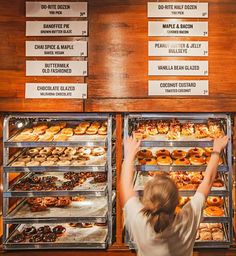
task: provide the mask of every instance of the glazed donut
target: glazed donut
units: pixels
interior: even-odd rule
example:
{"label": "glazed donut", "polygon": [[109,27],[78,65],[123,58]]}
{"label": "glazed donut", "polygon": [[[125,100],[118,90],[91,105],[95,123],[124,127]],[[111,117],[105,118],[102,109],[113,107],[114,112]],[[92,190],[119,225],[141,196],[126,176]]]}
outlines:
{"label": "glazed donut", "polygon": [[[11,166],[15,166],[16,167],[21,166],[25,166],[25,162],[21,161],[16,161],[12,163]],[[28,163],[27,162],[27,164],[28,164]]]}
{"label": "glazed donut", "polygon": [[162,156],[170,156],[170,152],[169,151],[165,149],[160,149],[162,150],[158,150],[156,153],[156,155],[157,157]]}
{"label": "glazed donut", "polygon": [[72,155],[71,156],[75,154],[76,152],[76,148],[70,147],[69,147],[65,149],[64,154],[68,155]]}
{"label": "glazed donut", "polygon": [[178,159],[174,160],[173,165],[189,165],[190,163],[188,159],[186,158],[176,158]]}
{"label": "glazed donut", "polygon": [[157,159],[157,164],[160,165],[170,165],[172,163],[172,159],[168,156],[159,156]]}
{"label": "glazed donut", "polygon": [[[223,164],[223,160],[222,157],[219,157],[218,165],[219,165]],[[210,160],[211,157],[210,156],[206,158],[206,164],[208,164]]]}
{"label": "glazed donut", "polygon": [[43,235],[43,242],[55,242],[56,241],[56,237],[57,237],[55,233],[51,232],[49,233],[47,233]]}
{"label": "glazed donut", "polygon": [[94,224],[92,223],[82,223],[82,228],[89,228],[93,227]]}
{"label": "glazed donut", "polygon": [[55,206],[57,202],[57,198],[55,197],[45,197],[43,200],[43,202],[46,206],[51,207]]}
{"label": "glazed donut", "polygon": [[66,229],[66,228],[61,225],[59,225],[55,226],[52,230],[52,232],[56,234],[56,236],[61,236],[65,233]]}
{"label": "glazed donut", "polygon": [[65,148],[63,147],[57,147],[52,151],[52,155],[60,155],[64,152]]}
{"label": "glazed donut", "polygon": [[224,210],[222,208],[215,206],[209,206],[205,208],[204,211],[205,215],[207,216],[214,217],[212,216],[216,217],[219,217],[224,215]]}
{"label": "glazed donut", "polygon": [[31,157],[27,155],[24,155],[20,157],[16,160],[19,161],[24,161],[22,162],[27,163],[31,161]]}
{"label": "glazed donut", "polygon": [[71,201],[69,197],[58,197],[58,200],[55,206],[58,207],[65,207],[69,205],[70,205]]}
{"label": "glazed donut", "polygon": [[59,161],[59,156],[57,155],[52,155],[47,157],[47,161],[51,161],[55,162]]}
{"label": "glazed donut", "polygon": [[20,233],[15,235],[10,239],[11,244],[12,243],[19,243],[25,241],[25,236],[23,234]]}
{"label": "glazed donut", "polygon": [[46,160],[47,156],[45,155],[39,155],[41,154],[37,155],[34,157],[34,160],[40,162],[44,162]]}
{"label": "glazed donut", "polygon": [[205,147],[204,150],[205,150],[204,155],[207,157],[211,156],[211,154],[213,151],[213,147]]}
{"label": "glazed donut", "polygon": [[205,158],[197,155],[194,155],[190,157],[189,160],[192,165],[204,165],[206,163]]}
{"label": "glazed donut", "polygon": [[93,148],[92,151],[92,155],[95,156],[100,156],[105,154],[106,150],[102,147],[95,147],[97,148]]}
{"label": "glazed donut", "polygon": [[187,156],[187,152],[183,151],[185,150],[181,150],[177,149],[179,150],[174,150],[171,154],[171,156],[173,159],[184,158]]}
{"label": "glazed donut", "polygon": [[138,151],[136,156],[137,156],[138,159],[148,158],[152,158],[153,156],[152,152],[150,150],[146,149],[141,149],[143,150]]}
{"label": "glazed donut", "polygon": [[60,160],[65,160],[63,161],[68,160],[68,161],[72,160],[72,159],[71,155],[67,154],[63,154],[60,156],[59,157]]}
{"label": "glazed donut", "polygon": [[146,163],[144,164],[149,165],[156,165],[157,163],[157,159],[153,157],[154,158],[147,158],[145,159]]}
{"label": "glazed donut", "polygon": [[197,147],[193,148],[192,148],[188,151],[188,155],[191,157],[192,156],[202,156],[205,151],[204,150],[204,149]]}
{"label": "glazed donut", "polygon": [[59,166],[69,166],[71,162],[67,160],[60,160],[62,161],[58,161],[57,164]]}
{"label": "glazed donut", "polygon": [[81,147],[83,148],[78,148],[77,151],[78,154],[79,152],[79,155],[83,156],[87,156],[91,154],[92,153],[92,149],[88,147]]}
{"label": "glazed donut", "polygon": [[39,150],[35,148],[31,148],[33,149],[29,149],[27,152],[27,154],[31,156],[32,157],[36,156],[39,152]]}
{"label": "glazed donut", "polygon": [[33,226],[29,227],[28,227],[23,230],[22,234],[26,237],[30,237],[35,234],[37,233],[35,232],[37,232],[35,227]]}
{"label": "glazed donut", "polygon": [[223,198],[216,196],[208,196],[207,201],[207,205],[210,206],[216,206],[221,207],[223,204]]}
{"label": "glazed donut", "polygon": [[42,204],[43,200],[42,198],[30,198],[27,200],[28,204],[33,205],[38,205]]}
{"label": "glazed donut", "polygon": [[56,163],[53,161],[45,161],[41,163],[41,166],[52,166]]}
{"label": "glazed donut", "polygon": [[26,166],[39,166],[40,164],[40,162],[38,161],[31,161],[27,163]]}
{"label": "glazed donut", "polygon": [[212,186],[215,187],[223,187],[224,186],[224,182],[220,179],[215,179],[215,181],[214,181]]}

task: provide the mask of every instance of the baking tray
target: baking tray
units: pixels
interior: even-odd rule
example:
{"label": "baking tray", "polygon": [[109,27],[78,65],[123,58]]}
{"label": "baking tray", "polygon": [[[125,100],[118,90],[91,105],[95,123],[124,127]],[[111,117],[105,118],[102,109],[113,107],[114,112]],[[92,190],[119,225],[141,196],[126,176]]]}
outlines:
{"label": "baking tray", "polygon": [[[207,165],[199,165],[201,166],[193,165],[182,165],[184,166],[178,165],[172,165],[174,164],[168,165],[140,165],[136,158],[135,164],[136,170],[139,171],[164,171],[164,172],[177,171],[181,170],[184,171],[205,171],[207,167]],[[226,172],[228,171],[228,167],[225,163],[227,162],[225,157],[224,155],[222,156],[223,160],[223,164],[219,165],[218,167],[218,171],[221,172]],[[188,152],[188,151],[191,147],[178,147],[172,146],[174,147],[165,147],[165,149],[171,152],[175,150],[180,149],[185,151]],[[144,149],[146,149],[152,151],[152,152],[155,157],[155,152],[164,148],[161,147],[154,147],[150,148],[148,147],[144,147],[139,150]],[[193,146],[193,147],[197,147],[195,146],[197,145]]]}
{"label": "baking tray", "polygon": [[107,219],[108,212],[107,199],[106,197],[86,197],[85,201],[78,202],[73,200],[70,205],[66,207],[52,207],[48,208],[48,210],[40,212],[31,212],[29,204],[24,200],[13,210],[4,218],[5,223],[36,223],[34,222],[41,223],[45,222],[50,223],[57,223],[59,217],[61,223],[76,222],[89,222],[106,223]]}
{"label": "baking tray", "polygon": [[[62,225],[66,228],[66,233],[62,236],[57,238],[56,242],[50,243],[43,242],[35,243],[31,243],[27,241],[20,243],[15,243],[9,242],[12,236],[16,235],[20,232],[26,227],[30,226],[32,225],[22,224],[18,225],[14,231],[3,245],[4,249],[13,249],[11,250],[20,249],[61,249],[106,249],[108,242],[108,227],[102,227],[94,226],[90,228],[80,228],[78,227],[74,228],[66,224]],[[43,225],[41,224],[33,224],[37,228]],[[51,228],[59,224],[55,224],[51,226],[50,224]]]}
{"label": "baking tray", "polygon": [[29,191],[18,191],[14,190],[14,186],[19,183],[23,180],[28,177],[36,176],[42,178],[42,177],[53,176],[57,177],[59,181],[55,181],[58,185],[62,183],[62,182],[69,181],[68,179],[65,179],[63,173],[47,172],[48,173],[34,175],[31,173],[27,174],[23,177],[13,184],[11,186],[9,190],[2,195],[5,197],[34,197],[55,196],[74,196],[78,195],[97,196],[106,196],[108,188],[107,183],[105,182],[99,183],[95,183],[93,177],[87,178],[85,182],[82,185],[74,187],[73,190],[59,190],[47,191],[43,190],[37,191],[33,190]]}
{"label": "baking tray", "polygon": [[[144,194],[143,193],[144,187],[147,182],[153,178],[147,174],[149,173],[145,172],[137,172],[137,174],[134,181],[134,190],[140,195]],[[212,187],[210,194],[208,195],[211,196],[215,196],[213,195],[222,196],[228,196],[229,194],[229,192],[226,186],[224,185],[225,186],[220,188]],[[196,190],[179,190],[179,194],[183,196],[192,196],[195,194]],[[181,170],[182,172],[182,167]]]}

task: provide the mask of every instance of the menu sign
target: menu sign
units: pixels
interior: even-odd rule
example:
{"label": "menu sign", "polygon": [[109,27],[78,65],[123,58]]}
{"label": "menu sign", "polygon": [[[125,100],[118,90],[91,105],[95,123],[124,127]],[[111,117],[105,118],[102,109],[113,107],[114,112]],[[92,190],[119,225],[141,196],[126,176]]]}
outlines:
{"label": "menu sign", "polygon": [[26,76],[87,76],[87,61],[26,61]]}
{"label": "menu sign", "polygon": [[149,57],[150,56],[155,56],[162,57],[160,56],[172,57],[176,57],[181,56],[179,57],[190,56],[208,56],[208,42],[206,41],[149,41],[148,50]]}
{"label": "menu sign", "polygon": [[88,21],[26,21],[26,36],[87,36],[88,34]]}
{"label": "menu sign", "polygon": [[25,98],[74,98],[81,99],[87,98],[87,84],[73,83],[26,83],[25,90]]}
{"label": "menu sign", "polygon": [[209,95],[208,80],[155,80],[150,80],[148,84],[148,95],[151,96],[160,95],[164,96],[185,95]]}
{"label": "menu sign", "polygon": [[171,36],[178,37],[199,36],[204,36],[204,37],[208,36],[208,22],[189,22],[169,21],[165,22],[155,21],[149,21],[148,24],[148,35],[151,36]]}
{"label": "menu sign", "polygon": [[208,61],[171,61],[153,60],[149,60],[148,65],[148,73],[149,75],[160,76],[207,76],[208,74]]}
{"label": "menu sign", "polygon": [[26,2],[26,17],[87,17],[87,2]]}
{"label": "menu sign", "polygon": [[168,17],[175,18],[207,18],[208,16],[208,3],[204,3],[184,2],[185,3],[177,2],[161,2],[157,3],[153,2],[149,2],[148,5],[148,17],[151,18],[170,18]]}
{"label": "menu sign", "polygon": [[26,56],[53,56],[57,57],[72,56],[87,56],[87,42],[85,41],[26,41]]}

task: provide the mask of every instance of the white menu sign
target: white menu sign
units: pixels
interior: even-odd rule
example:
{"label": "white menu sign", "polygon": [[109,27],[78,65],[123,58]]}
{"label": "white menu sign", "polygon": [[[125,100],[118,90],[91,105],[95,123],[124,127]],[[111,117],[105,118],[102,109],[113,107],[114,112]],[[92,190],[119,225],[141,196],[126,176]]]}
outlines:
{"label": "white menu sign", "polygon": [[87,36],[88,34],[88,21],[26,21],[26,36]]}
{"label": "white menu sign", "polygon": [[87,17],[87,2],[26,2],[26,17]]}
{"label": "white menu sign", "polygon": [[163,96],[182,95],[209,95],[208,80],[150,80],[148,83],[148,95],[151,96],[159,95]]}
{"label": "white menu sign", "polygon": [[148,48],[148,52],[149,56],[159,56],[176,57],[181,56],[179,57],[186,56],[208,56],[208,42],[206,41],[149,41]]}
{"label": "white menu sign", "polygon": [[175,18],[208,18],[208,3],[204,3],[184,2],[161,2],[157,3],[153,2],[148,2],[148,17],[151,18],[170,18],[168,17]]}
{"label": "white menu sign", "polygon": [[62,57],[63,56],[87,56],[87,42],[85,41],[26,41],[26,56],[53,56],[57,57],[58,56]]}
{"label": "white menu sign", "polygon": [[87,84],[79,83],[26,83],[25,90],[25,98],[68,98],[72,99],[73,98],[82,99],[87,98]]}
{"label": "white menu sign", "polygon": [[26,76],[87,76],[87,61],[26,61]]}
{"label": "white menu sign", "polygon": [[173,36],[178,37],[199,36],[208,36],[208,22],[189,22],[169,21],[165,22],[155,21],[149,21],[148,24],[148,36]]}
{"label": "white menu sign", "polygon": [[171,61],[153,60],[149,60],[148,65],[148,73],[149,75],[160,76],[207,76],[208,74],[208,61]]}

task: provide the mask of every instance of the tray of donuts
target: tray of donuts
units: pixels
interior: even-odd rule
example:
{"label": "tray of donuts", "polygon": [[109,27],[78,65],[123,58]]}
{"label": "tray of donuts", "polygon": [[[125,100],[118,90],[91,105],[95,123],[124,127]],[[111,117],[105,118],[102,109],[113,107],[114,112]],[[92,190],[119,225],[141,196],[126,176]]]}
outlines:
{"label": "tray of donuts", "polygon": [[[205,205],[203,212],[203,218],[204,216],[203,222],[228,222],[228,214],[226,208],[227,210],[226,204],[227,206],[227,197],[215,196],[208,196]],[[190,201],[191,199],[191,197],[180,197],[179,202],[179,204],[176,209],[176,213],[178,213],[184,205]]]}
{"label": "tray of donuts", "polygon": [[6,146],[11,146],[15,144],[21,145],[19,143],[31,142],[36,143],[54,142],[55,145],[58,142],[65,142],[92,141],[105,141],[107,133],[107,121],[100,122],[102,121],[84,121],[79,123],[77,122],[72,122],[38,123],[34,125],[25,128],[14,135],[6,142]]}
{"label": "tray of donuts", "polygon": [[[145,170],[156,168],[158,165],[158,169],[165,170],[169,170],[167,166],[171,166],[173,170],[178,169],[181,167],[188,170],[190,166],[192,170],[205,170],[206,167],[210,159],[211,152],[213,151],[212,147],[207,147],[203,148],[197,147],[192,148],[182,147],[169,147],[165,148],[154,147],[150,148],[142,148],[137,152],[136,159],[136,164],[138,167],[138,169]],[[224,154],[222,154],[219,160],[219,165],[218,170],[223,171],[227,171],[226,160]]]}
{"label": "tray of donuts", "polygon": [[220,243],[218,244],[221,245],[225,243],[225,245],[229,244],[229,241],[227,233],[227,228],[225,223],[200,223],[197,233],[195,244],[195,247],[206,244],[207,247],[209,247],[209,243],[213,245],[211,246],[215,246],[216,243]]}
{"label": "tray of donuts", "polygon": [[27,196],[28,194],[33,195],[56,195],[60,196],[65,195],[74,195],[81,194],[101,196],[105,196],[107,191],[107,174],[103,172],[94,172],[96,173],[88,172],[67,172],[63,173],[49,172],[42,173],[28,173],[23,176],[12,184],[5,196]]}
{"label": "tray of donuts", "polygon": [[80,223],[74,222],[76,223],[60,223],[50,224],[46,223],[36,224],[22,224],[15,226],[13,231],[4,244],[8,249],[18,249],[59,248],[73,248],[90,249],[94,248],[99,249],[103,249],[107,247],[108,232],[107,223],[94,223],[84,222]]}
{"label": "tray of donuts", "polygon": [[13,210],[9,212],[5,218],[5,223],[10,223],[14,220],[14,223],[23,223],[21,222],[33,223],[37,220],[37,223],[41,223],[45,221],[50,222],[57,222],[59,217],[63,222],[75,222],[79,220],[87,222],[97,222],[102,223],[106,222],[107,218],[108,207],[107,202],[107,197],[73,196],[74,197],[64,196],[51,196],[49,197],[32,197],[25,199],[20,200],[17,206]]}
{"label": "tray of donuts", "polygon": [[44,169],[48,167],[58,169],[54,167],[62,167],[69,166],[73,168],[73,166],[77,167],[78,166],[105,166],[107,157],[106,156],[107,151],[105,147],[36,147],[34,148],[27,148],[16,154],[16,156],[11,159],[9,163],[6,167],[10,167],[10,168],[15,170],[23,168],[34,168],[43,167],[40,169]]}
{"label": "tray of donuts", "polygon": [[[134,187],[137,192],[142,192],[146,183],[154,177],[158,177],[159,174],[167,175],[172,179],[173,179],[177,186],[179,190],[179,193],[183,195],[193,195],[196,191],[199,185],[202,181],[204,176],[204,172],[179,171],[171,172],[151,171],[147,171],[149,172],[138,172],[135,178],[135,183]],[[214,182],[211,190],[210,195],[228,195],[228,190],[225,183],[224,179],[224,175],[220,173],[217,173],[217,176]]]}
{"label": "tray of donuts", "polygon": [[225,134],[224,129],[223,120],[210,118],[207,120],[198,120],[200,121],[195,120],[195,123],[191,121],[185,120],[179,120],[176,118],[169,120],[157,120],[153,119],[137,121],[132,123],[133,129],[134,135],[135,133],[136,138],[146,141],[197,141],[195,140],[204,141],[209,141],[213,139],[211,138],[216,138],[220,137]]}

